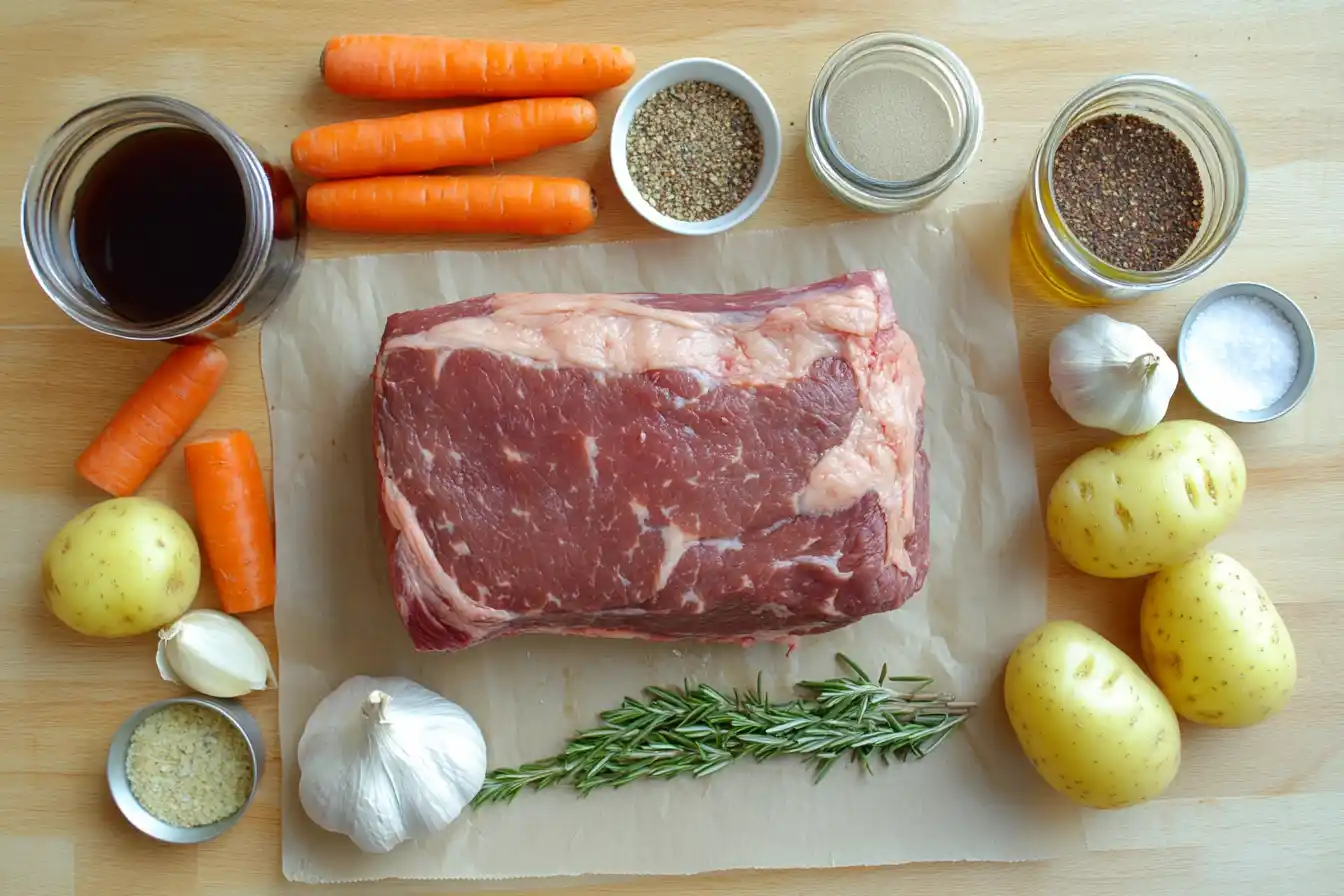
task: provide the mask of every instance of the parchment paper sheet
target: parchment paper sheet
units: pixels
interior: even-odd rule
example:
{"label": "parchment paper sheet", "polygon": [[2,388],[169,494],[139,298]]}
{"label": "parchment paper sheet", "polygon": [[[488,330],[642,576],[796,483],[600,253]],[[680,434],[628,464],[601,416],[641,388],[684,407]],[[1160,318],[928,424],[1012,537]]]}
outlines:
{"label": "parchment paper sheet", "polygon": [[[710,239],[557,247],[508,252],[367,256],[308,263],[295,293],[265,325],[261,349],[273,431],[280,596],[275,609],[280,651],[284,871],[290,879],[331,882],[392,877],[474,879],[693,873],[732,868],[828,867],[942,860],[1026,860],[1081,849],[1079,816],[1045,791],[1012,740],[995,683],[1012,645],[1046,615],[1046,565],[1035,474],[1004,261],[1007,211],[982,208],[780,232],[750,232]],[[887,270],[900,324],[914,337],[927,377],[925,440],[932,466],[932,563],[926,586],[905,607],[832,634],[808,639],[789,657],[781,646],[732,647],[535,636],[504,639],[451,656],[415,654],[392,605],[377,521],[368,378],[387,314],[496,291],[602,291],[723,292],[804,284],[865,267]],[[941,688],[984,703],[972,722],[926,759],[864,775],[852,766],[838,767],[818,786],[801,764],[785,759],[734,768],[706,780],[647,783],[580,799],[568,790],[523,794],[511,805],[468,812],[440,836],[373,857],[309,822],[298,800],[297,742],[310,711],[324,695],[351,674],[405,675],[465,705],[486,732],[492,768],[555,753],[567,735],[644,685],[700,680],[726,688],[750,686],[760,669],[769,692],[783,698],[794,680],[833,676],[837,650],[870,668],[933,675]]]}

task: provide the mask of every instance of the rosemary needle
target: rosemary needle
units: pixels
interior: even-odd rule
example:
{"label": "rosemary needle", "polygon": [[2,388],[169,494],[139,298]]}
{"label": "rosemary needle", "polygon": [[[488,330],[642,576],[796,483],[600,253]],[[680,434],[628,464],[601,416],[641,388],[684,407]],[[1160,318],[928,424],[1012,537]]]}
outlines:
{"label": "rosemary needle", "polygon": [[727,695],[705,684],[644,688],[642,700],[627,696],[618,707],[600,714],[601,725],[577,733],[559,755],[517,767],[492,770],[473,802],[474,806],[509,802],[525,789],[539,790],[564,784],[584,795],[599,788],[624,786],[639,780],[712,775],[741,758],[761,761],[777,756],[794,755],[810,766],[818,782],[845,756],[869,772],[873,761],[920,759],[934,749],[966,719],[974,704],[926,691],[933,680],[922,677],[891,677],[884,666],[875,680],[842,653],[837,659],[850,673],[845,677],[797,683],[804,696],[780,703],[772,702],[760,686]]}

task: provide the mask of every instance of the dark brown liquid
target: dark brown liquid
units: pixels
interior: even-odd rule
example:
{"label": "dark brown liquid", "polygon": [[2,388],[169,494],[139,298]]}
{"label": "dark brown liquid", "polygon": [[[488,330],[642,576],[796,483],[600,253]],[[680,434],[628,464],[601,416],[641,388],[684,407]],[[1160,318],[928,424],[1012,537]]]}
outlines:
{"label": "dark brown liquid", "polygon": [[179,128],[156,128],[124,138],[95,163],[76,194],[72,240],[82,269],[113,312],[133,322],[151,323],[171,319],[204,302],[221,284],[239,256],[246,225],[246,207],[241,179],[225,149],[208,134]]}

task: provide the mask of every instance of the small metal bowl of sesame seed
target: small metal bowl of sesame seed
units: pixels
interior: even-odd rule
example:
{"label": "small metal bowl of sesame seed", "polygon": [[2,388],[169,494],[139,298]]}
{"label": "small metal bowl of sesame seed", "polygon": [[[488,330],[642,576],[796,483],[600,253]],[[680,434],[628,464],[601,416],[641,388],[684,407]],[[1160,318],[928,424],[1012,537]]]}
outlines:
{"label": "small metal bowl of sesame seed", "polygon": [[112,797],[124,817],[140,831],[160,841],[178,844],[196,844],[219,837],[242,817],[254,797],[263,773],[265,753],[261,726],[238,702],[195,695],[158,701],[135,712],[115,733],[108,753],[107,776]]}
{"label": "small metal bowl of sesame seed", "polygon": [[624,197],[642,217],[664,230],[681,235],[708,235],[723,232],[749,218],[765,201],[778,175],[781,160],[782,134],[776,111],[764,90],[744,72],[728,63],[708,58],[687,58],[668,63],[647,74],[628,91],[615,115],[610,146],[612,169]]}

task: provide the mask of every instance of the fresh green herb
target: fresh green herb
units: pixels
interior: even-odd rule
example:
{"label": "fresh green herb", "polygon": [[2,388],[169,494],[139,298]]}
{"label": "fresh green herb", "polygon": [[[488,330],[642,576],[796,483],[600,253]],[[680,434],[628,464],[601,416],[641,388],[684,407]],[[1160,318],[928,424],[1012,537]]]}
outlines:
{"label": "fresh green herb", "polygon": [[[822,681],[802,681],[796,687],[808,696],[774,704],[762,690],[759,679],[755,689],[729,696],[705,684],[675,688],[647,687],[642,700],[627,697],[619,707],[601,714],[601,725],[574,735],[561,754],[522,766],[491,771],[472,805],[509,802],[524,789],[540,790],[565,783],[584,795],[601,787],[620,787],[638,780],[711,775],[744,757],[759,761],[782,755],[796,755],[812,767],[817,782],[845,755],[869,772],[872,762],[923,758],[965,720],[973,705],[944,694],[924,693],[933,680],[922,677],[890,677],[885,666],[875,680],[842,653],[838,658],[851,675]],[[908,689],[899,691],[886,686],[889,681]]]}

